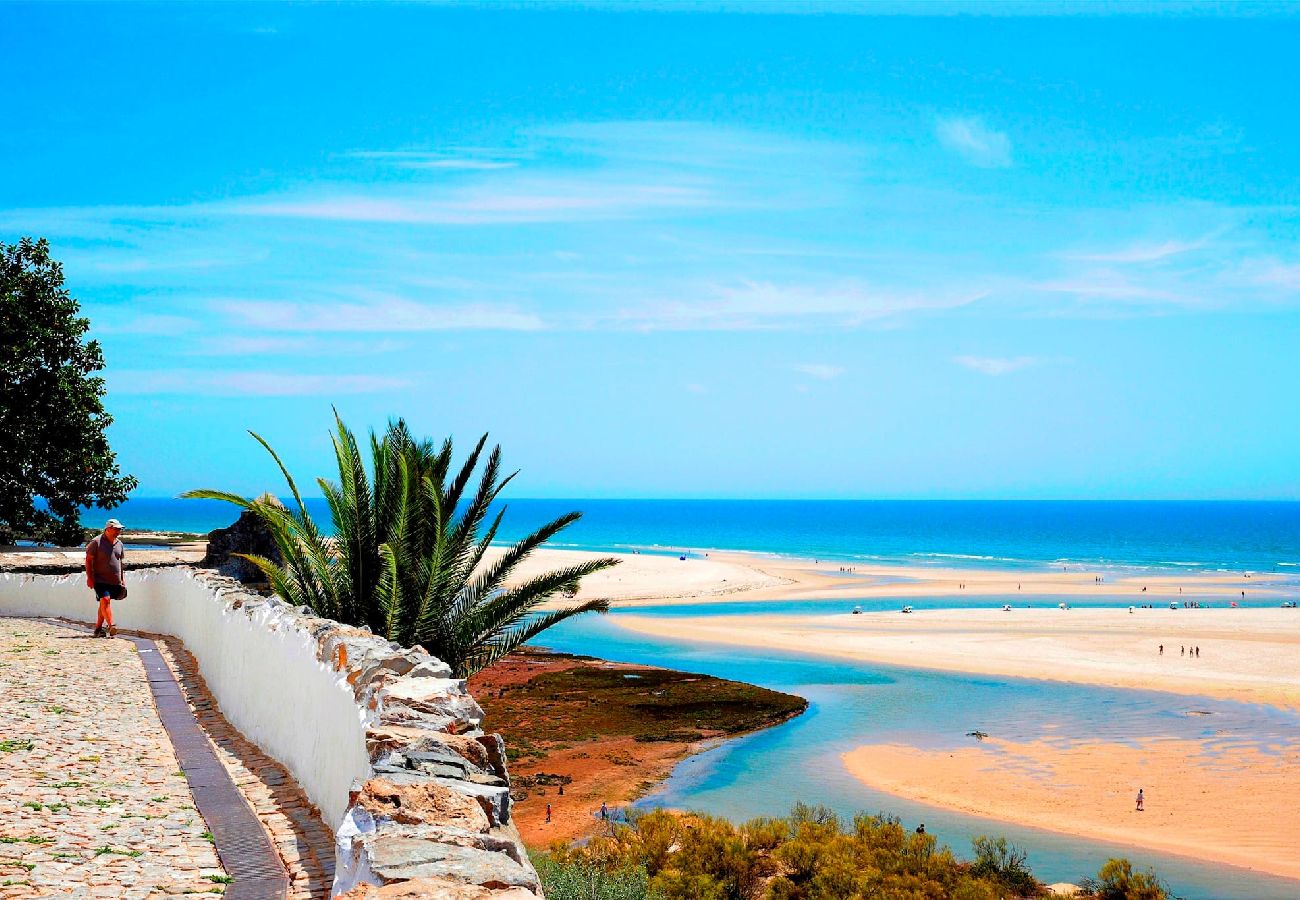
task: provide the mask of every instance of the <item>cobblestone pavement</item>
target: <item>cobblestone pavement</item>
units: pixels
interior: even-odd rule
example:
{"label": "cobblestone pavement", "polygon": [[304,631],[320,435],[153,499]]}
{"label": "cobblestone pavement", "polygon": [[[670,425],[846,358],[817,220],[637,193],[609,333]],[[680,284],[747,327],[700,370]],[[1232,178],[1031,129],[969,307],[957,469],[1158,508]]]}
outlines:
{"label": "cobblestone pavement", "polygon": [[151,635],[179,681],[183,693],[201,727],[213,743],[218,757],[270,836],[291,878],[290,897],[296,900],[314,900],[328,898],[334,875],[334,835],[289,773],[228,723],[207,689],[194,659],[177,639],[161,635]]}
{"label": "cobblestone pavement", "polygon": [[94,639],[80,632],[32,620],[0,618],[0,849],[0,898],[158,898],[179,894],[221,894],[227,880],[156,711],[145,673],[134,645],[127,641]]}

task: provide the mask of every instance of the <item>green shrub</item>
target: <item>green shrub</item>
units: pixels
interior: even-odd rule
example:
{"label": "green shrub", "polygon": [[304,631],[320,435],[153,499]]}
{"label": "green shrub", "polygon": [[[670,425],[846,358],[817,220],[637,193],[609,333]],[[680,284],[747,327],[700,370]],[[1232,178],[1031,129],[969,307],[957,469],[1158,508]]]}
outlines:
{"label": "green shrub", "polygon": [[1096,879],[1084,878],[1081,883],[1084,895],[1099,900],[1167,900],[1171,896],[1167,888],[1153,871],[1134,872],[1132,865],[1126,858],[1111,858],[1101,868]]}
{"label": "green shrub", "polygon": [[533,854],[532,861],[539,875],[547,900],[650,900],[659,896],[651,891],[647,872],[643,866],[622,870],[608,871],[598,866],[574,861],[560,861],[547,854]]}
{"label": "green shrub", "polygon": [[1003,838],[992,839],[986,836],[973,838],[972,845],[975,857],[971,869],[973,875],[987,879],[1003,886],[1007,891],[1019,896],[1033,896],[1039,886],[1026,865],[1027,855]]}

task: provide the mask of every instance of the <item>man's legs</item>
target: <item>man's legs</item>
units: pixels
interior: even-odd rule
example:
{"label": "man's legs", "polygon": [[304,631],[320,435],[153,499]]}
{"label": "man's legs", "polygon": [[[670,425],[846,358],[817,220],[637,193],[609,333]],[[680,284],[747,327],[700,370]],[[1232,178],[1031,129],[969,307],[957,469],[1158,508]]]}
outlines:
{"label": "man's legs", "polygon": [[96,631],[101,629],[106,625],[110,635],[116,632],[113,620],[111,608],[111,594],[105,593],[100,596],[96,624]]}

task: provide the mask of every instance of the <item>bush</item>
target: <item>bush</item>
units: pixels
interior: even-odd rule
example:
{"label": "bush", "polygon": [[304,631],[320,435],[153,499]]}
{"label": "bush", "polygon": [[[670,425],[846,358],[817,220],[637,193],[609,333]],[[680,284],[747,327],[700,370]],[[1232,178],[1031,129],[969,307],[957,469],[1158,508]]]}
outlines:
{"label": "bush", "polygon": [[973,875],[998,883],[1007,891],[1017,896],[1035,896],[1040,888],[1026,865],[1027,855],[1003,838],[995,839],[980,835],[971,841],[975,857],[970,871]]}
{"label": "bush", "polygon": [[1111,858],[1102,867],[1096,879],[1086,878],[1081,881],[1082,895],[1100,900],[1167,900],[1171,896],[1167,888],[1153,871],[1134,872],[1132,865],[1126,858]]}
{"label": "bush", "polygon": [[648,874],[643,866],[610,872],[598,866],[576,862],[559,861],[547,854],[533,854],[532,861],[539,874],[543,889],[548,900],[649,900],[661,896],[650,891]]}
{"label": "bush", "polygon": [[[985,840],[980,864],[960,861],[930,835],[913,833],[889,816],[856,816],[850,830],[830,809],[799,804],[786,819],[762,818],[740,825],[701,814],[673,814],[661,810],[635,816],[630,824],[591,839],[584,847],[553,847],[551,862],[585,874],[586,884],[599,885],[601,877],[641,871],[648,875],[647,895],[665,900],[845,900],[869,897],[972,900],[998,900],[1013,893],[1035,896],[1041,889],[1024,868],[1024,855],[1004,842]],[[587,894],[553,894],[547,886],[548,898],[602,896]]]}

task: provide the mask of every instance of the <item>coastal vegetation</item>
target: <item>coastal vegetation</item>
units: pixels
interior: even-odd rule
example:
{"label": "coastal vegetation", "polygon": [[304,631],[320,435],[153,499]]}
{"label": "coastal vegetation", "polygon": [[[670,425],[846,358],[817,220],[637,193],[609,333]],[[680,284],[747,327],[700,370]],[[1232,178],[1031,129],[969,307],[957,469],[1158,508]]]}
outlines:
{"label": "coastal vegetation", "polygon": [[189,491],[182,497],[228,501],[254,513],[269,531],[280,559],[251,554],[243,555],[265,575],[275,593],[291,604],[308,606],[319,615],[369,630],[405,646],[419,645],[451,666],[458,677],[467,677],[512,652],[548,628],[574,615],[608,609],[606,600],[578,602],[542,612],[537,607],[557,595],[574,596],[583,577],[616,564],[616,558],[597,558],[510,583],[512,574],[528,556],[582,516],[574,511],[550,521],[494,556],[489,554],[507,510],[496,501],[515,475],[502,475],[500,446],[488,453],[474,488],[470,487],[488,441],[485,434],[458,468],[453,465],[453,441],[416,440],[403,420],[391,421],[384,434],[369,434],[370,467],[364,462],[359,441],[336,413],[332,438],[339,480],[316,479],[330,509],[333,533],[328,537],[309,513],[294,479],[267,440],[252,434],[277,463],[292,497],[293,510],[269,494],[252,499],[212,488]]}
{"label": "coastal vegetation", "polygon": [[[560,900],[621,900],[629,883],[644,884],[642,896],[656,900],[847,900],[884,896],[898,900],[998,900],[1003,897],[1045,897],[1048,891],[1026,868],[1024,854],[1002,839],[977,838],[973,843],[974,860],[964,862],[930,835],[905,829],[897,818],[884,815],[858,815],[848,824],[826,808],[797,804],[785,818],[761,818],[739,825],[699,813],[677,814],[661,810],[634,816],[627,826],[613,826],[581,847],[557,844],[536,860],[548,896]],[[1153,873],[1135,873],[1127,860],[1109,860],[1095,879],[1086,879],[1082,896],[1105,900],[1166,900],[1168,893]]]}
{"label": "coastal vegetation", "polygon": [[104,380],[96,374],[106,365],[99,341],[84,339],[91,324],[65,286],[61,264],[51,258],[48,241],[24,238],[16,244],[0,244],[0,345],[3,349],[3,365],[0,369],[0,545],[13,543],[20,537],[72,546],[84,541],[79,512],[85,505],[111,509],[121,503],[138,482],[122,474],[104,433],[113,420],[103,407]]}

